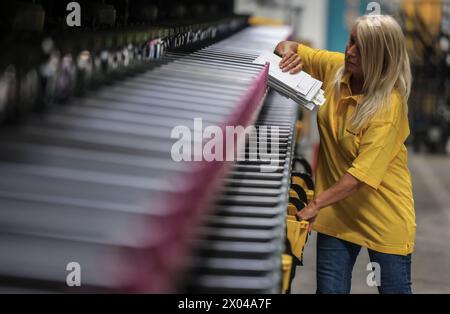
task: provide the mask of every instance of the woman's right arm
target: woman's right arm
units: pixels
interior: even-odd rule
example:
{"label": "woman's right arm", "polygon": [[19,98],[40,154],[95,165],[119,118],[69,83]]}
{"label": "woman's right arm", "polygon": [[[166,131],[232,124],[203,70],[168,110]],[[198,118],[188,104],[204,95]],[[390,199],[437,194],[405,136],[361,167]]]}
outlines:
{"label": "woman's right arm", "polygon": [[275,53],[282,58],[282,59],[279,65],[283,72],[288,72],[289,70],[291,74],[295,74],[301,72],[303,68],[302,58],[297,54],[299,44],[296,42],[288,41],[284,41],[279,43],[275,49]]}

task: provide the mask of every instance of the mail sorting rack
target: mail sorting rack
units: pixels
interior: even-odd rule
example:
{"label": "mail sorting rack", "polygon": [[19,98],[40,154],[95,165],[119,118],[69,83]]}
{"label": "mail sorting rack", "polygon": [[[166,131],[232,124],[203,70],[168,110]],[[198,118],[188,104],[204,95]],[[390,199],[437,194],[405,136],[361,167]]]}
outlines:
{"label": "mail sorting rack", "polygon": [[252,62],[260,56],[264,52],[273,51],[278,43],[289,38],[292,34],[292,28],[284,26],[271,27],[261,26],[255,26],[251,27],[248,27],[237,33],[232,35],[225,39],[213,44],[194,51],[187,46],[181,47],[176,50],[179,54],[190,54],[203,57],[204,58],[213,58],[220,61],[220,58],[229,59],[236,61],[250,61]]}
{"label": "mail sorting rack", "polygon": [[[219,258],[208,259],[207,257],[219,248],[226,247],[224,254],[230,253],[226,251],[230,245],[236,245],[246,239],[251,243],[251,222],[259,220],[254,217],[237,216],[228,218],[214,217],[213,225],[228,226],[229,230],[221,230],[218,234],[227,234],[230,240],[237,233],[232,224],[242,227],[241,238],[236,238],[233,244],[222,241],[208,241],[210,251],[200,248],[200,256],[194,257],[194,264],[187,278],[188,286],[184,291],[201,292],[234,293],[238,292],[249,293],[270,293],[274,291],[286,293],[290,292],[291,283],[295,275],[295,267],[302,264],[302,253],[307,237],[307,223],[298,222],[295,218],[296,213],[304,207],[310,199],[313,188],[307,189],[298,185],[300,178],[291,177],[294,173],[289,172],[284,177],[289,178],[292,185],[289,191],[288,219],[280,222],[283,227],[286,222],[286,247],[279,246],[280,252],[269,254],[277,266],[283,261],[283,287],[278,286],[276,276],[280,274],[282,267],[275,267],[265,273],[268,277],[272,276],[271,289],[264,285],[264,280],[267,284],[267,278],[262,278],[262,272],[255,276],[261,268],[257,264],[265,262],[256,258],[250,261],[243,258],[239,259],[238,249],[230,254],[233,258],[223,259],[223,255]],[[191,58],[220,56],[222,62],[226,62],[226,58],[251,61],[258,56],[258,54],[237,52],[227,49],[219,49],[214,45],[192,54]],[[261,196],[271,196],[270,191],[266,189],[242,187],[232,192],[237,193],[242,204],[237,203],[235,209],[239,208],[239,204],[245,208],[246,201],[252,198],[257,201],[261,200]],[[286,99],[277,94],[279,103],[283,102],[286,108],[293,105],[293,102]],[[247,165],[244,170],[260,171],[259,166],[254,160],[252,169]],[[281,206],[279,212],[282,217],[286,218],[286,207]],[[292,142],[288,144],[290,148],[296,146]],[[298,111],[291,113],[294,117],[298,115]],[[283,233],[279,232],[277,237],[284,237]],[[261,178],[262,172],[255,175]],[[272,239],[278,238],[272,234]],[[265,177],[270,178],[271,173]],[[208,283],[199,282],[203,280]],[[175,53],[170,56],[177,56]],[[201,274],[205,274],[204,279]]]}
{"label": "mail sorting rack", "polygon": [[287,40],[292,36],[293,32],[291,27],[285,26],[272,27],[266,26],[256,26],[247,28],[221,41],[214,45],[214,48],[223,50],[232,51],[236,53],[256,56],[255,59],[264,51],[273,51],[278,43],[283,40]]}
{"label": "mail sorting rack", "polygon": [[[268,98],[255,125],[258,132],[257,142],[265,144],[277,140],[279,153],[259,151],[257,159],[252,159],[249,154],[249,142],[243,152],[245,161],[236,162],[224,182],[222,192],[214,207],[204,221],[198,232],[188,268],[180,284],[181,291],[192,293],[249,293],[253,294],[281,292],[282,272],[281,257],[285,249],[285,220],[288,201],[291,167],[295,138],[295,124],[299,106],[273,92]],[[276,127],[279,131],[276,139],[260,132],[262,127],[272,128]],[[269,167],[270,156],[272,172],[261,171],[261,167]]]}
{"label": "mail sorting rack", "polygon": [[[0,131],[0,208],[0,291],[86,291],[169,292],[188,248],[186,238],[193,226],[201,215],[206,198],[211,197],[226,163],[177,163],[171,159],[171,150],[175,141],[170,136],[175,126],[193,127],[193,118],[202,118],[204,125],[248,125],[253,123],[266,92],[267,67],[244,62],[229,62],[225,65],[205,59],[200,64],[189,58],[173,58],[169,56],[147,66],[146,72],[102,88],[81,98],[74,98],[65,106],[55,107],[47,114],[40,116],[30,116],[22,125],[5,127]],[[81,288],[74,290],[67,286],[66,279],[73,261],[82,268]]]}

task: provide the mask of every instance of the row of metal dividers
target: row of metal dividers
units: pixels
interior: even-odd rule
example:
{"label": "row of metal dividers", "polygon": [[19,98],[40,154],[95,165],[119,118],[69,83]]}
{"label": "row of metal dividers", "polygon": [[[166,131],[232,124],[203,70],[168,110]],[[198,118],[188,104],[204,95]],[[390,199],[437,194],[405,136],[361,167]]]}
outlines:
{"label": "row of metal dividers", "polygon": [[297,267],[303,266],[303,252],[309,236],[309,222],[300,220],[297,215],[305,207],[313,200],[315,187],[312,168],[308,160],[302,154],[298,145],[301,142],[304,131],[303,115],[299,114],[295,126],[293,145],[293,155],[290,182],[289,197],[289,203],[287,208],[286,225],[286,240],[285,251],[282,257],[283,275],[281,292],[284,294],[291,294],[293,286],[293,282],[296,277],[297,271]]}
{"label": "row of metal dividers", "polygon": [[[309,223],[305,221],[300,221],[297,214],[311,202],[314,196],[314,191],[315,187],[313,177],[313,171],[309,162],[302,154],[298,145],[301,142],[304,131],[304,125],[302,111],[299,105],[288,99],[282,96],[275,91],[269,88],[269,92],[264,104],[263,108],[280,105],[293,108],[291,114],[295,116],[290,121],[290,126],[292,131],[290,141],[288,158],[287,162],[290,163],[288,174],[288,199],[285,216],[285,229],[284,249],[281,255],[281,277],[279,291],[283,294],[290,294],[297,271],[297,267],[303,266],[303,251],[308,239],[308,233]],[[230,44],[233,46],[234,40],[226,40],[217,45],[225,47]],[[262,110],[259,121],[262,121],[261,116],[266,116]],[[243,47],[241,53],[247,53],[246,49]],[[240,42],[238,34],[236,42]],[[247,44],[252,48],[252,43]],[[262,26],[260,30],[266,30]],[[272,28],[272,32],[277,28]]]}

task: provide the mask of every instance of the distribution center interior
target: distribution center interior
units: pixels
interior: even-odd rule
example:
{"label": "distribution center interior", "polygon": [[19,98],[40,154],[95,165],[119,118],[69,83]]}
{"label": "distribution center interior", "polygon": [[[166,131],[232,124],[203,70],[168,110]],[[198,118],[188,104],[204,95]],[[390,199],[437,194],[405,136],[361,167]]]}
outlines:
{"label": "distribution center interior", "polygon": [[[297,214],[314,199],[316,158],[314,115],[321,103],[320,82],[311,82],[316,90],[310,95],[302,94],[275,80],[269,63],[254,61],[284,40],[303,40],[297,37],[297,24],[286,25],[250,14],[238,14],[234,0],[187,0],[183,1],[131,0],[78,1],[82,14],[69,23],[68,1],[40,0],[34,1],[5,1],[0,4],[0,28],[2,47],[0,57],[0,248],[0,293],[54,292],[209,293],[280,294],[314,293],[314,244],[317,236],[308,233],[308,222],[298,220]],[[449,39],[445,28],[425,33],[416,20],[406,14],[402,18],[409,45],[417,54],[412,60],[415,83],[411,103],[411,164],[418,216],[417,272],[413,272],[420,292],[450,292],[450,276],[430,270],[430,255],[448,249],[448,195],[450,172],[447,150],[450,131],[449,57],[437,47],[434,35]],[[354,274],[361,282],[353,291],[365,293],[375,292],[365,285],[366,270],[363,264]],[[81,284],[69,276],[78,267],[82,268]],[[450,20],[449,3],[442,7],[442,20]],[[235,131],[229,139],[229,126],[240,127],[250,132]],[[450,253],[445,253],[435,263],[449,263]],[[438,241],[423,251],[435,237],[439,233],[442,242]],[[423,213],[430,207],[436,208],[427,218]]]}

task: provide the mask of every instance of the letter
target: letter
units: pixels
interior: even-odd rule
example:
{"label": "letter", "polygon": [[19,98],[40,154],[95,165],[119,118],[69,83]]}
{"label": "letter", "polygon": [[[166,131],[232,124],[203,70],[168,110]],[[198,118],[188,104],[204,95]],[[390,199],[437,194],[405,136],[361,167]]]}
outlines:
{"label": "letter", "polygon": [[381,267],[378,263],[372,262],[374,263],[368,263],[366,270],[371,272],[367,276],[366,280],[367,284],[369,287],[373,287],[377,286],[377,287],[381,286]]}
{"label": "letter", "polygon": [[207,306],[206,312],[209,312],[211,308],[212,304],[212,301],[204,301],[206,302],[206,306]]}
{"label": "letter", "polygon": [[66,22],[69,27],[80,26],[81,26],[81,8],[79,3],[77,2],[71,2],[67,4],[66,9],[68,11],[73,11],[68,14],[66,18]]}
{"label": "letter", "polygon": [[202,309],[206,307],[205,302],[206,301],[196,301],[195,306],[196,309]]}
{"label": "letter", "polygon": [[203,136],[206,139],[211,138],[211,140],[206,143],[203,149],[203,155],[204,159],[208,162],[217,161],[224,161],[223,148],[224,144],[223,143],[223,134],[221,128],[217,126],[208,126],[205,130]]}
{"label": "letter", "polygon": [[260,140],[259,147],[259,152],[258,150],[260,160],[263,161],[270,161],[270,157],[268,155],[268,148],[267,141],[263,141],[260,139],[267,139],[268,137],[267,126],[261,126],[259,129],[259,136]]}
{"label": "letter", "polygon": [[[371,13],[366,14],[370,16],[381,15],[381,7],[379,3],[377,2],[371,2],[367,5],[367,9],[365,9]],[[368,22],[368,26],[373,27],[381,27],[381,25],[379,21],[377,20],[368,19],[367,24]]]}
{"label": "letter", "polygon": [[76,286],[79,287],[81,286],[81,267],[79,263],[75,262],[69,262],[66,267],[66,271],[70,271],[66,278],[66,282],[67,286],[72,287]]}
{"label": "letter", "polygon": [[191,131],[188,127],[184,126],[177,126],[172,129],[171,138],[178,139],[178,141],[172,145],[171,154],[172,159],[176,162],[187,161],[192,161],[191,156],[191,143],[192,139],[191,135]]}
{"label": "letter", "polygon": [[203,145],[203,133],[202,118],[195,118],[194,121],[194,161],[202,161]]}
{"label": "letter", "polygon": [[[246,133],[246,135],[248,134],[249,136],[248,142],[249,152],[249,159],[252,160],[257,160],[258,156],[258,134],[256,128],[253,126],[251,126],[247,128],[248,133]],[[245,148],[243,152],[243,157],[239,156],[238,161],[245,161]]]}
{"label": "letter", "polygon": [[381,13],[381,8],[380,3],[376,2],[372,2],[368,3],[366,11],[369,11],[368,15],[380,15]]}
{"label": "letter", "polygon": [[[244,129],[244,126],[226,126],[226,148],[227,152],[226,157],[226,161],[235,161],[236,150],[242,147],[245,141],[247,135],[250,135],[254,129],[254,127],[250,126]],[[237,161],[243,161],[242,158],[238,158]],[[235,136],[237,137],[237,141],[235,143]]]}
{"label": "letter", "polygon": [[276,171],[277,170],[278,162],[280,159],[279,144],[280,146],[279,139],[280,135],[279,128],[278,126],[272,126],[270,130],[270,137],[268,135],[267,140],[268,142],[269,138],[270,138],[271,146],[271,154],[269,157],[270,165],[260,165],[261,172],[264,173],[271,173]]}

